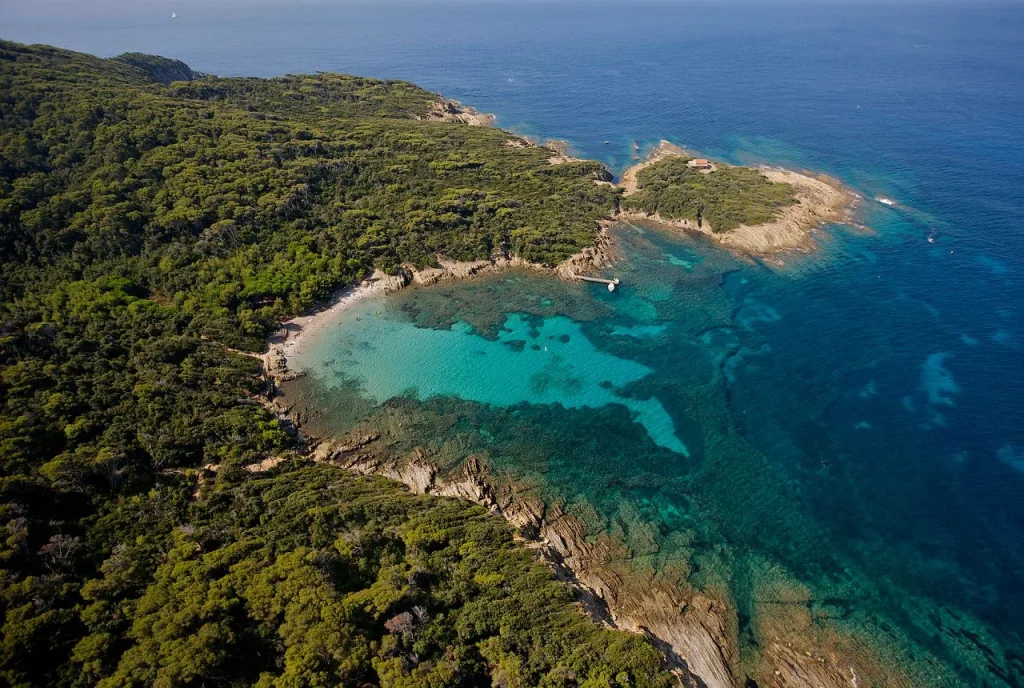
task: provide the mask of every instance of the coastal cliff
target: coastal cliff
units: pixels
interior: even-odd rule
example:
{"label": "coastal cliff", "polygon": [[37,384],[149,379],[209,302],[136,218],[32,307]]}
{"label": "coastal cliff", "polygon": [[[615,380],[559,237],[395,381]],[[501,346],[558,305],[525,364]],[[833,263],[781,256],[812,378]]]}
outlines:
{"label": "coastal cliff", "polygon": [[[392,455],[388,428],[362,427],[338,439],[310,441],[310,458],[359,474],[383,476],[405,484],[416,493],[460,498],[482,505],[507,519],[524,537],[524,546],[533,550],[563,578],[579,588],[581,605],[593,618],[615,628],[648,636],[660,648],[683,686],[695,688],[736,688],[753,685],[780,688],[844,688],[863,685],[915,686],[913,682],[890,670],[883,670],[864,647],[852,647],[839,638],[824,639],[810,628],[810,620],[802,627],[777,626],[756,667],[742,666],[737,649],[737,613],[727,595],[683,587],[670,571],[657,573],[632,567],[622,544],[607,536],[588,538],[584,524],[557,504],[548,504],[514,483],[497,479],[482,458],[472,456],[452,471],[444,472],[431,452],[422,446],[403,456]],[[803,603],[794,599],[793,611],[799,613]],[[281,397],[273,396],[270,403],[277,404]],[[288,408],[275,406],[280,413]]]}
{"label": "coastal cliff", "polygon": [[194,71],[185,63],[181,61],[142,53],[133,52],[122,54],[110,59],[139,69],[155,82],[166,85],[179,81],[189,82],[205,76],[204,74]]}

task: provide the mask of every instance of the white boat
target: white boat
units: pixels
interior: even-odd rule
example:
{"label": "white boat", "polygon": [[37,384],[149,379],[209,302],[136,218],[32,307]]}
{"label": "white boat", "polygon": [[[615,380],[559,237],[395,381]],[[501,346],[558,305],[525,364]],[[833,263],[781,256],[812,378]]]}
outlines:
{"label": "white boat", "polygon": [[875,198],[878,202],[888,206],[892,206],[897,205],[895,201],[889,198],[882,196]]}
{"label": "white boat", "polygon": [[175,19],[177,15],[176,14],[175,12],[172,12],[171,17],[173,19]]}

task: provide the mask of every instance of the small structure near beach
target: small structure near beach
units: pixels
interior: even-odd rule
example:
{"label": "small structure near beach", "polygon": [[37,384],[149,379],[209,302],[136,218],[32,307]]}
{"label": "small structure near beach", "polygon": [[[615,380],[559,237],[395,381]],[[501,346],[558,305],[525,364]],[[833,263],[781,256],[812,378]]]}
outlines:
{"label": "small structure near beach", "polygon": [[687,164],[689,167],[701,170],[711,170],[713,167],[710,160],[699,158],[688,160]]}
{"label": "small structure near beach", "polygon": [[576,279],[596,283],[606,284],[609,291],[614,291],[615,289],[620,283],[619,278],[608,279],[578,275],[572,275]]}

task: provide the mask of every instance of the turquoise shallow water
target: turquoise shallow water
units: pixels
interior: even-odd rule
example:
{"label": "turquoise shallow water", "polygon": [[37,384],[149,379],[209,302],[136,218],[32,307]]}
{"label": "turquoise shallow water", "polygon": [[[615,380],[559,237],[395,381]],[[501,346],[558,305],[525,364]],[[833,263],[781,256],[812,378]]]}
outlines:
{"label": "turquoise shallow water", "polygon": [[[863,193],[862,219],[875,233],[837,232],[814,257],[787,257],[781,270],[734,258],[701,242],[626,225],[619,230],[628,258],[614,270],[626,285],[618,294],[517,273],[402,294],[378,306],[382,320],[363,317],[312,350],[321,425],[341,431],[366,414],[399,414],[410,442],[430,446],[454,463],[472,452],[487,456],[496,470],[527,482],[583,519],[591,530],[623,537],[637,566],[685,563],[692,584],[725,583],[737,601],[741,638],[751,638],[758,614],[747,581],[752,562],[768,562],[814,588],[821,614],[931,652],[971,686],[1024,684],[1024,305],[1024,60],[1024,7],[1014,2],[840,2],[763,1],[613,3],[315,2],[176,2],[177,20],[152,3],[7,1],[0,6],[0,30],[7,39],[49,42],[108,55],[128,50],[160,52],[214,73],[263,75],[330,70],[409,79],[499,115],[499,124],[536,136],[568,139],[579,154],[600,159],[617,173],[661,137],[734,162],[761,161],[828,172]],[[558,352],[577,366],[545,387],[528,383],[553,360],[539,355],[519,314],[527,314],[536,329],[570,335]],[[356,350],[346,374],[340,354],[374,327],[422,345],[386,341],[387,356]],[[391,366],[389,355],[423,363]],[[528,342],[521,353],[505,343],[516,338]],[[673,435],[690,455],[671,450]]]}
{"label": "turquoise shallow water", "polygon": [[[628,359],[615,357],[596,348],[573,320],[562,316],[543,318],[510,313],[492,341],[461,321],[444,330],[421,328],[401,318],[377,315],[378,300],[368,300],[351,309],[317,340],[305,344],[310,353],[296,358],[293,364],[321,375],[329,385],[333,378],[354,382],[369,400],[379,403],[404,395],[419,399],[447,395],[504,408],[522,403],[557,404],[570,408],[597,408],[618,403],[628,408],[657,444],[684,455],[689,452],[677,436],[671,419],[657,399],[636,399],[622,394],[625,387],[652,374],[652,369]],[[625,328],[616,332],[649,334],[650,328]]]}
{"label": "turquoise shallow water", "polygon": [[[485,456],[497,474],[535,488],[585,522],[591,535],[608,534],[627,542],[633,566],[663,569],[685,565],[690,586],[727,586],[747,622],[764,616],[756,595],[736,582],[770,562],[812,592],[847,633],[864,633],[881,643],[938,652],[968,677],[985,675],[987,651],[994,651],[1007,672],[1002,642],[1016,643],[1010,625],[986,627],[981,619],[1013,618],[1015,611],[1000,606],[1015,587],[991,587],[1017,555],[1014,530],[990,529],[980,538],[964,517],[990,511],[994,503],[964,502],[965,479],[981,484],[978,465],[944,433],[958,415],[964,391],[952,363],[977,345],[950,334],[937,346],[903,350],[901,331],[888,330],[890,300],[880,298],[870,258],[856,257],[880,239],[836,228],[821,235],[823,249],[813,256],[792,256],[781,269],[738,258],[694,238],[633,224],[620,224],[613,229],[625,258],[608,271],[624,281],[614,294],[597,285],[566,284],[534,272],[512,272],[364,301],[307,340],[292,364],[311,372],[303,386],[314,389],[312,426],[319,432],[343,432],[368,416],[402,427],[407,447],[423,446],[444,463]],[[836,324],[836,290],[859,307],[863,321]],[[977,647],[952,653],[943,635],[963,632],[979,638]],[[858,260],[864,271],[852,281],[833,268],[836,260]],[[984,487],[993,502],[1014,497],[1014,483]],[[922,306],[915,317],[921,329],[934,322],[935,309]],[[1016,454],[1007,453],[989,468],[1015,470]],[[949,609],[968,616],[938,622]],[[988,546],[978,557],[980,539],[1006,547]],[[907,298],[882,286],[897,304]]]}

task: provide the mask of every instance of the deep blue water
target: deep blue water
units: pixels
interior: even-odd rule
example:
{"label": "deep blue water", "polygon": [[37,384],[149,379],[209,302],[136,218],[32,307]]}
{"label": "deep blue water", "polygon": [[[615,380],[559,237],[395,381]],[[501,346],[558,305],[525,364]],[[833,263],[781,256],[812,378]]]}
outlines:
{"label": "deep blue water", "polygon": [[[913,583],[917,569],[879,566],[903,585],[976,614],[1002,633],[1024,633],[1024,205],[1024,5],[965,2],[683,2],[656,4],[557,3],[226,3],[172,2],[81,6],[8,0],[0,8],[0,35],[13,40],[49,43],[107,56],[131,50],[165,54],[217,75],[267,75],[324,70],[407,79],[500,116],[498,125],[536,136],[569,140],[579,155],[601,159],[617,172],[630,164],[634,141],[645,147],[662,138],[735,162],[761,161],[823,171],[838,177],[866,196],[861,215],[874,234],[836,233],[817,257],[797,259],[783,271],[742,263],[726,266],[716,286],[731,299],[733,318],[748,339],[733,348],[743,354],[724,368],[732,419],[743,435],[803,487],[806,504],[838,539],[892,543],[874,555],[917,557],[956,572]],[[874,202],[876,195],[894,198],[895,209]]]}

